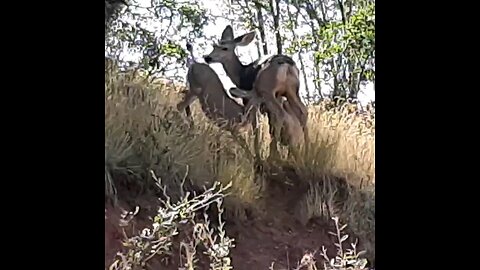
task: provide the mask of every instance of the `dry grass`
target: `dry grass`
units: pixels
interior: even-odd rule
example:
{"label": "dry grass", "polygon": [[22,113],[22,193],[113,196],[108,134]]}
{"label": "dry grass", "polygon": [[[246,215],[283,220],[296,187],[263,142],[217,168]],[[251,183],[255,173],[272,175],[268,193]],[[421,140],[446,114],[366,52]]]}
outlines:
{"label": "dry grass", "polygon": [[[261,207],[262,190],[266,189],[265,180],[255,174],[252,156],[253,150],[253,139],[250,132],[235,136],[212,125],[206,118],[195,101],[193,108],[194,126],[190,127],[182,113],[176,111],[175,106],[180,99],[182,88],[160,81],[148,82],[137,75],[119,73],[109,69],[106,73],[105,88],[105,172],[106,198],[114,200],[120,195],[120,186],[128,184],[130,188],[129,196],[153,190],[155,183],[149,171],[158,176],[170,192],[168,196],[174,201],[183,197],[184,190],[198,190],[204,186],[210,187],[217,181],[225,185],[232,183],[224,203],[226,216],[244,219],[246,210],[254,210]],[[298,217],[305,221],[315,216],[339,216],[360,239],[370,257],[374,257],[375,212],[374,208],[375,162],[375,122],[373,116],[360,116],[350,113],[347,107],[330,110],[323,104],[309,108],[310,143],[300,157],[283,161],[296,169],[300,181],[308,184],[310,189],[297,206]],[[267,120],[262,116],[261,134],[263,143],[261,151],[264,157],[268,153],[269,137]],[[347,179],[342,182],[335,179]]]}
{"label": "dry grass", "polygon": [[[116,198],[116,186],[126,181],[137,186],[139,190],[145,190],[152,186],[152,179],[146,172],[152,170],[169,186],[169,190],[177,190],[186,175],[187,186],[196,187],[211,186],[215,180],[225,183],[233,180],[232,193],[225,203],[233,210],[237,207],[247,207],[255,201],[260,187],[254,183],[253,161],[249,157],[249,151],[236,141],[241,140],[209,123],[198,106],[193,106],[194,128],[190,128],[185,118],[174,107],[179,100],[181,89],[175,89],[163,83],[145,83],[134,81],[126,75],[111,72],[106,75],[105,116],[106,194],[108,198]],[[175,199],[182,194],[173,194]]]}

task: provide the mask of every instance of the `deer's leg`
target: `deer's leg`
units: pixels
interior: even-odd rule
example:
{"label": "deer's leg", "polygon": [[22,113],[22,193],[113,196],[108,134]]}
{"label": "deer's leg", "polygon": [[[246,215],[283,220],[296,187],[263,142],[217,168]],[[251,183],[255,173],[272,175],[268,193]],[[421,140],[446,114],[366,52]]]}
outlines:
{"label": "deer's leg", "polygon": [[269,113],[269,129],[271,137],[270,148],[270,158],[279,158],[280,156],[278,148],[278,142],[282,142],[282,137],[283,118],[279,118],[276,114]]}
{"label": "deer's leg", "polygon": [[195,100],[197,96],[196,96],[194,92],[190,91],[187,91],[182,101],[177,104],[177,110],[181,112],[184,111],[185,111],[188,120],[191,127],[193,126],[193,120],[190,106]]}
{"label": "deer's leg", "polygon": [[271,115],[269,115],[269,132],[271,136],[270,146],[270,150],[269,157],[270,158],[276,157],[278,153],[277,143],[275,131],[274,121],[271,119]]}
{"label": "deer's leg", "polygon": [[291,142],[290,142],[288,146],[288,157],[292,159],[296,160],[298,156],[298,150],[297,145],[296,145]]}
{"label": "deer's leg", "polygon": [[270,150],[270,157],[274,154],[278,153],[277,145],[277,141],[280,140],[280,129],[282,122],[285,117],[286,113],[281,104],[277,98],[277,93],[281,91],[284,86],[278,84],[272,88],[270,83],[264,83],[261,82],[255,86],[256,93],[259,95],[263,104],[269,120],[269,129],[271,137]]}
{"label": "deer's leg", "polygon": [[286,113],[280,101],[275,94],[279,91],[277,89],[273,89],[273,91],[263,91],[264,94],[265,92],[265,96],[263,97],[265,106],[270,118],[270,115],[273,115],[274,118],[279,119],[284,119],[285,117],[285,113]]}
{"label": "deer's leg", "polygon": [[253,116],[251,117],[253,118],[252,125],[253,132],[254,138],[254,148],[255,160],[258,161],[259,161],[261,157],[260,154],[260,131],[257,113],[255,112],[258,110],[254,110],[256,111],[252,112]]}
{"label": "deer's leg", "polygon": [[297,133],[298,132],[289,132],[289,143],[288,148],[289,152],[289,157],[295,159],[293,160],[298,160],[305,146],[304,141],[302,144],[303,139],[302,135]]}
{"label": "deer's leg", "polygon": [[289,82],[287,85],[285,89],[284,95],[287,99],[288,103],[289,103],[291,108],[293,109],[295,114],[300,121],[302,127],[306,126],[306,124],[308,116],[308,112],[307,108],[303,103],[301,100],[299,93],[300,84],[298,80],[292,77],[291,76]]}
{"label": "deer's leg", "polygon": [[294,89],[296,91],[286,91],[285,95],[287,98],[287,100],[291,107],[294,111],[302,127],[304,135],[304,141],[305,145],[308,143],[309,139],[307,124],[308,120],[308,110],[306,106],[301,102],[299,95],[299,83],[295,83],[291,85],[290,84],[290,89]]}
{"label": "deer's leg", "polygon": [[[195,101],[196,97],[196,96],[192,91],[188,91],[185,95],[182,101],[177,104],[177,109],[180,111],[185,110],[187,114],[191,113],[189,106]],[[188,107],[188,111],[187,113],[187,109]]]}
{"label": "deer's leg", "polygon": [[258,109],[258,105],[261,104],[260,100],[251,97],[245,107],[245,112],[244,110],[246,121],[250,121],[251,124],[254,137],[254,148],[255,160],[257,163],[260,159],[260,134],[258,118],[257,113]]}
{"label": "deer's leg", "polygon": [[278,91],[277,89],[273,89],[273,91],[261,91],[268,96],[263,97],[264,99],[268,117],[269,119],[269,126],[271,138],[270,149],[270,156],[272,157],[276,156],[277,158],[279,155],[277,142],[281,141],[281,130],[283,122],[286,116],[286,113],[282,106],[282,105],[275,95]]}
{"label": "deer's leg", "polygon": [[302,127],[306,126],[307,118],[308,118],[308,114],[306,106],[302,103],[300,99],[294,92],[290,91],[286,91],[285,94],[287,100],[291,107],[294,111],[296,116],[300,122],[302,126]]}
{"label": "deer's leg", "polygon": [[303,134],[304,138],[303,145],[304,150],[308,148],[306,147],[309,147],[310,137],[309,139],[308,127],[305,125],[303,128]]}
{"label": "deer's leg", "polygon": [[188,118],[192,118],[191,117],[192,113],[191,115],[191,110],[190,106],[186,106],[185,108],[185,112]]}

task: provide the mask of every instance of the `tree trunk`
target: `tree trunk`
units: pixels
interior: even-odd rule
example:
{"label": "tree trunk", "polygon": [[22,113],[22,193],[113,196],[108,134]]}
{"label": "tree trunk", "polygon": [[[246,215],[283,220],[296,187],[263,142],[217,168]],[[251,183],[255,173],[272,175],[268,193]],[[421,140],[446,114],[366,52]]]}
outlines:
{"label": "tree trunk", "polygon": [[[263,46],[263,54],[266,55],[268,54],[268,50],[267,43],[265,39],[264,21],[263,17],[262,6],[258,1],[254,1],[254,4],[257,11],[258,27],[260,33],[262,46]],[[246,0],[247,3],[248,0]]]}

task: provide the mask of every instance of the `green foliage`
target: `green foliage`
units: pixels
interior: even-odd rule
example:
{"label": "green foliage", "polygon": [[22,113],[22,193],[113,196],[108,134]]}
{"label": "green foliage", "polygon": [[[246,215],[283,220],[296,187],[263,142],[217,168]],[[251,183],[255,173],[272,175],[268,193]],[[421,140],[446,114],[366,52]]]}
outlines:
{"label": "green foliage", "polygon": [[[283,40],[287,40],[286,53],[291,54],[307,54],[308,59],[313,56],[314,66],[306,68],[312,68],[314,72],[303,70],[307,74],[313,77],[317,91],[321,92],[320,85],[334,78],[332,88],[332,97],[355,97],[360,89],[360,81],[369,81],[374,82],[375,36],[375,0],[349,0],[345,1],[329,0],[322,1],[302,0],[284,0],[291,5],[287,8],[288,16],[283,16],[283,26],[291,37],[284,37]],[[303,29],[299,34],[299,29]]]}
{"label": "green foliage", "polygon": [[[151,226],[143,229],[140,233],[126,238],[123,244],[126,248],[126,252],[118,252],[115,261],[110,265],[109,270],[144,269],[153,257],[163,257],[172,256],[172,246],[182,227],[188,226],[193,227],[192,241],[181,242],[180,247],[186,251],[184,259],[186,261],[185,266],[190,266],[192,270],[196,259],[196,249],[205,248],[211,263],[211,269],[217,270],[232,269],[230,265],[231,259],[229,258],[230,248],[234,247],[233,240],[226,235],[223,227],[224,223],[221,216],[223,199],[231,185],[222,186],[219,182],[215,182],[211,188],[207,189],[201,194],[194,197],[189,195],[188,191],[184,191],[186,195],[174,203],[169,196],[166,188],[158,178],[151,172],[156,182],[166,199],[160,200],[162,204],[158,209],[157,214],[153,217]],[[216,204],[219,213],[218,218],[219,224],[218,228],[212,228],[209,218],[206,212],[212,204]],[[136,212],[127,213],[121,221],[125,227],[132,220],[138,212],[138,207]],[[204,219],[200,221],[196,214],[200,210],[204,210]]]}
{"label": "green foliage", "polygon": [[315,42],[314,43],[314,38],[312,34],[307,34],[302,37],[302,38],[297,40],[296,42],[292,42],[289,47],[286,48],[286,53],[288,54],[292,54],[297,52],[301,50],[302,49],[308,50],[312,50]]}
{"label": "green foliage", "polygon": [[[332,0],[319,1],[307,0],[260,0],[252,1],[234,0],[227,3],[231,10],[223,11],[223,17],[234,18],[234,24],[240,24],[248,31],[263,27],[266,39],[261,42],[276,42],[273,36],[275,13],[270,9],[279,1],[281,11],[279,18],[283,51],[289,55],[302,54],[304,59],[313,59],[314,65],[304,65],[302,72],[314,77],[307,80],[314,81],[317,89],[328,80],[337,79],[331,86],[334,94],[344,97],[355,96],[359,89],[359,81],[375,81],[374,69],[367,69],[366,66],[373,66],[375,47],[375,0],[346,0],[342,1]],[[185,0],[151,0],[150,6],[138,7],[138,0],[132,0],[129,7],[119,16],[114,16],[106,35],[106,53],[109,57],[120,60],[120,66],[124,66],[121,60],[122,51],[126,51],[139,57],[140,66],[160,75],[165,75],[168,71],[180,68],[186,53],[183,48],[185,43],[204,37],[203,29],[210,15],[199,3]],[[271,54],[277,47],[269,44],[268,50]],[[342,9],[344,17],[339,16]],[[288,5],[288,12],[284,12]]]}
{"label": "green foliage", "polygon": [[184,48],[180,45],[173,42],[169,40],[166,44],[162,44],[159,49],[159,53],[166,56],[173,57],[177,58],[179,61],[183,59],[187,56],[187,54]]}
{"label": "green foliage", "polygon": [[363,73],[363,75],[365,79],[365,80],[372,81],[374,80],[375,76],[375,72],[372,70],[365,70]]}
{"label": "green foliage", "polygon": [[346,29],[347,33],[343,38],[347,45],[348,51],[350,55],[354,55],[360,59],[364,61],[370,57],[375,49],[375,7],[372,2],[365,7],[361,9],[349,18],[347,22]]}
{"label": "green foliage", "polygon": [[345,44],[337,41],[338,39],[337,37],[341,35],[343,25],[342,22],[329,22],[322,25],[316,34],[318,40],[322,41],[319,45],[318,50],[314,53],[315,57],[315,64],[317,65],[323,61],[334,57],[340,53],[344,51]]}
{"label": "green foliage", "polygon": [[[152,219],[152,224],[135,235],[126,235],[123,244],[126,250],[117,252],[116,258],[108,268],[110,270],[132,270],[149,269],[149,261],[155,258],[166,259],[172,256],[180,256],[181,264],[178,269],[197,269],[200,259],[198,255],[202,251],[209,263],[209,269],[216,270],[233,270],[231,254],[235,247],[235,239],[227,236],[225,225],[222,215],[224,211],[222,204],[229,186],[223,186],[216,182],[211,188],[207,189],[200,195],[191,198],[188,194],[173,204],[160,180],[154,177],[167,200],[159,200],[163,203],[158,209],[157,213]],[[336,240],[335,247],[337,252],[335,258],[330,258],[327,254],[327,250],[323,245],[319,254],[323,259],[323,269],[330,270],[366,270],[368,262],[364,257],[365,251],[357,251],[357,241],[350,243],[351,249],[344,249],[349,235],[344,232],[348,225],[341,225],[338,217],[333,217],[335,232],[329,232]],[[308,269],[317,270],[318,268],[314,253],[308,251],[297,264],[296,269]],[[120,221],[123,227],[129,226],[138,212],[138,206],[134,212],[126,212]],[[216,205],[218,226],[215,226],[207,212],[211,205]],[[178,255],[173,254],[173,246],[179,246],[180,250]],[[187,232],[187,236],[179,237],[182,231]],[[273,261],[269,269],[274,270],[275,263]],[[203,210],[203,218],[196,213]]]}
{"label": "green foliage", "polygon": [[193,27],[193,31],[201,31],[203,27],[206,22],[206,12],[198,7],[191,6],[190,4],[186,4],[181,6],[178,10],[181,15],[182,22],[179,24],[183,27],[184,27],[188,24],[192,26]]}
{"label": "green foliage", "polygon": [[374,4],[373,3],[361,8],[347,19],[345,26],[342,21],[338,21],[328,22],[321,26],[316,34],[321,43],[319,50],[315,52],[315,60],[319,63],[325,60],[332,58],[341,53],[344,53],[347,57],[351,58],[355,57],[364,60],[364,61],[370,57],[375,49],[375,23]]}
{"label": "green foliage", "polygon": [[168,70],[178,68],[178,64],[182,64],[187,52],[183,49],[184,40],[203,36],[203,28],[207,21],[207,16],[205,10],[201,8],[199,4],[184,0],[154,0],[150,2],[150,6],[139,6],[139,2],[132,0],[133,4],[123,14],[112,21],[111,26],[106,34],[105,51],[108,56],[120,62],[120,66],[125,66],[126,64],[121,57],[125,52],[139,56],[138,62],[142,68],[149,70],[152,74],[158,72],[163,73]]}
{"label": "green foliage", "polygon": [[331,218],[334,220],[336,231],[334,232],[330,232],[331,235],[335,237],[337,241],[335,245],[337,249],[337,255],[333,258],[329,258],[326,251],[325,247],[322,247],[321,255],[325,260],[323,269],[328,270],[345,270],[343,269],[360,270],[367,269],[367,265],[368,261],[362,257],[365,253],[365,251],[357,251],[357,242],[351,243],[352,249],[343,250],[344,243],[348,239],[349,235],[343,233],[347,226],[345,225],[341,226],[338,217]]}

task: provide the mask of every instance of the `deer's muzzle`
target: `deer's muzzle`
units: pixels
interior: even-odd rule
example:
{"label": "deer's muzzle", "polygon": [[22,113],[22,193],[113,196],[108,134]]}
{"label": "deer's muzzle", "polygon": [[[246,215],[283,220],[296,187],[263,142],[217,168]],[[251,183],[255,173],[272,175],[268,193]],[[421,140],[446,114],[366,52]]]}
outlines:
{"label": "deer's muzzle", "polygon": [[206,55],[203,57],[206,63],[211,63],[212,62],[212,58],[210,56]]}

